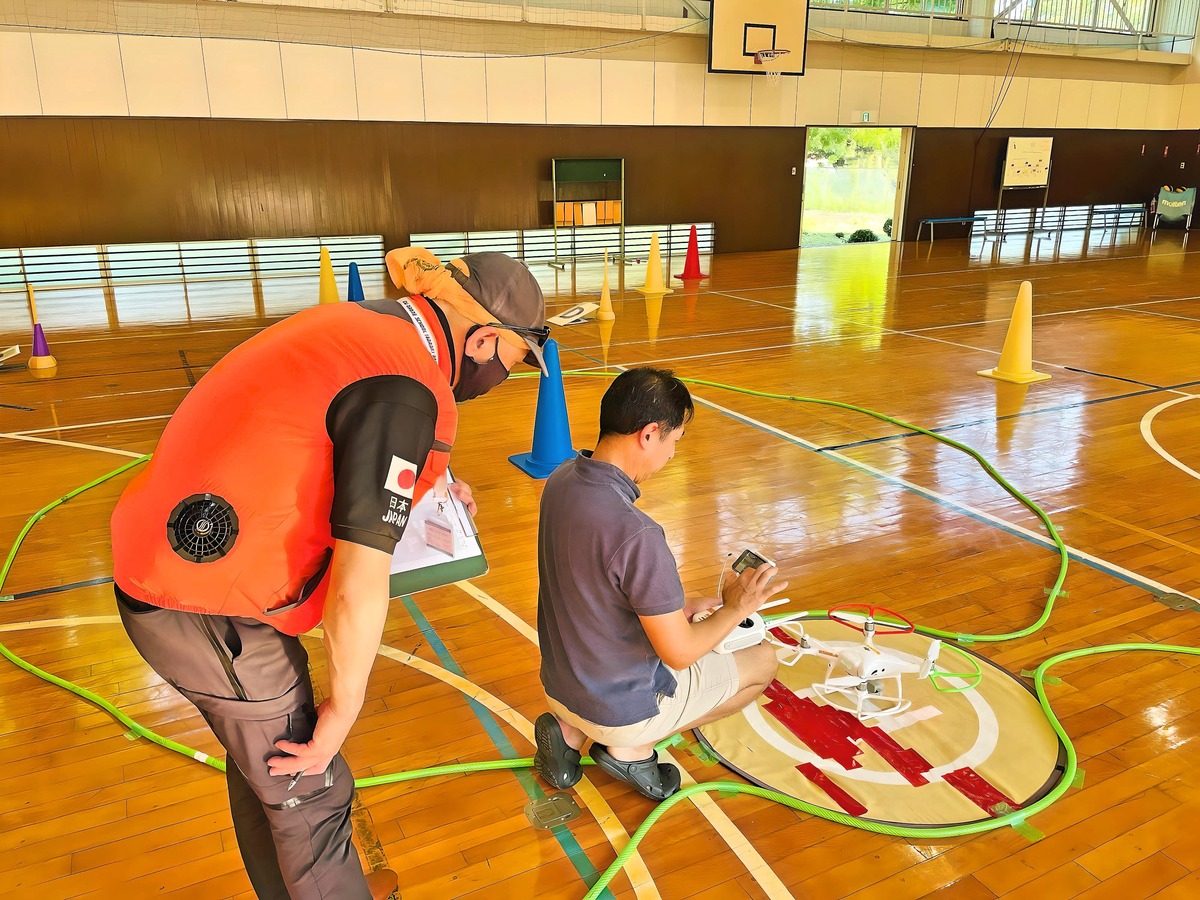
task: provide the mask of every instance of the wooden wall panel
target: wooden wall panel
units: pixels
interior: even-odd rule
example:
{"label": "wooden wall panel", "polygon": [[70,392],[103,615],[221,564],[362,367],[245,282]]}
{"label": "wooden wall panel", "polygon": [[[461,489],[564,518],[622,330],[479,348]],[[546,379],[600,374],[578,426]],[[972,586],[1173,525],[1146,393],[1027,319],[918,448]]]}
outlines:
{"label": "wooden wall panel", "polygon": [[[1053,136],[1051,184],[1047,203],[1051,206],[1082,205],[1124,202],[1148,202],[1162,184],[1192,186],[1200,182],[1200,146],[1196,131],[1152,131],[1041,129],[995,129],[983,132],[979,129],[924,128],[916,131],[905,235],[915,235],[919,218],[962,215],[979,209],[995,209],[1001,169],[1009,136]],[[1043,193],[1040,189],[1005,192],[1004,208],[1024,208],[1041,206]],[[956,226],[939,226],[938,234],[952,235]],[[956,233],[966,234],[965,226]]]}
{"label": "wooden wall panel", "polygon": [[627,220],[631,225],[714,220],[719,252],[795,248],[799,230],[801,177],[789,175],[792,166],[803,172],[804,129],[779,128],[538,126],[418,123],[306,122],[185,119],[94,119],[41,117],[0,119],[0,246],[7,247],[382,232],[387,246],[403,245],[411,232],[511,229],[550,226],[549,162],[552,157],[625,157],[627,161]]}

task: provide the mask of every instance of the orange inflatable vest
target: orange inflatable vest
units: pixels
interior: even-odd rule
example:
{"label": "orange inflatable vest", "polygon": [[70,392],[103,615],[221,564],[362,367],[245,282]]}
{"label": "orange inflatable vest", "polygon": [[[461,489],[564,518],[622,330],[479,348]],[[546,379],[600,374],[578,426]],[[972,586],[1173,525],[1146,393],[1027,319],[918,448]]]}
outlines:
{"label": "orange inflatable vest", "polygon": [[[432,392],[438,406],[434,440],[448,448],[454,440],[458,416],[450,384],[450,353],[440,328],[425,329],[424,340],[436,339],[440,366],[415,327],[402,318],[344,303],[310,308],[264,330],[227,354],[195,386],[169,421],[149,463],[125,490],[114,512],[111,525],[115,583],[136,600],[165,608],[258,619],[287,634],[299,634],[321,622],[328,583],[328,563],[333,545],[330,516],[333,494],[333,446],[325,425],[330,404],[344,387],[371,376],[400,375],[413,378]],[[232,509],[236,536],[225,554],[199,563],[174,550],[168,523],[187,500],[208,494],[224,499]],[[449,453],[431,450],[413,490],[413,506],[446,471]],[[420,297],[409,301],[433,322],[433,313]],[[225,527],[216,516],[205,528]]]}

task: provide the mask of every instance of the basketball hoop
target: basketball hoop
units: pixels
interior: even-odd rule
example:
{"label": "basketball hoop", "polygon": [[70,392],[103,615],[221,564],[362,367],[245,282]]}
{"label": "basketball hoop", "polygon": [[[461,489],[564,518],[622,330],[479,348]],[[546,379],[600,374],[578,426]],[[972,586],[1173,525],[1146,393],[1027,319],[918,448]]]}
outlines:
{"label": "basketball hoop", "polygon": [[791,52],[785,49],[769,49],[755,52],[754,57],[755,64],[762,67],[768,83],[773,86],[778,85],[781,79],[781,73],[784,65],[783,58]]}

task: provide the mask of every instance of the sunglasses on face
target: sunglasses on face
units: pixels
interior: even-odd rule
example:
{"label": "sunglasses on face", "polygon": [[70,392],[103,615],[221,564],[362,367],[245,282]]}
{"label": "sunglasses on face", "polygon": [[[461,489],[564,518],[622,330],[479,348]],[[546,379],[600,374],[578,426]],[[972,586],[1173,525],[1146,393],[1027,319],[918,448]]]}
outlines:
{"label": "sunglasses on face", "polygon": [[519,326],[496,322],[490,322],[486,327],[502,328],[534,339],[539,347],[543,347],[550,336],[550,327],[545,325],[536,328]]}

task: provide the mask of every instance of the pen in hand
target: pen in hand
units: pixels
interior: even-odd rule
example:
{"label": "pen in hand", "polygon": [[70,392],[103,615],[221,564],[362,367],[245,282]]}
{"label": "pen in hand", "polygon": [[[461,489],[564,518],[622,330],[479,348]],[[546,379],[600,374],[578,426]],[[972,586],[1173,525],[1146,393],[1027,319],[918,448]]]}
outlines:
{"label": "pen in hand", "polygon": [[293,776],[287,788],[288,792],[292,791],[299,781],[302,776],[304,775],[306,770],[301,770]]}

